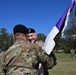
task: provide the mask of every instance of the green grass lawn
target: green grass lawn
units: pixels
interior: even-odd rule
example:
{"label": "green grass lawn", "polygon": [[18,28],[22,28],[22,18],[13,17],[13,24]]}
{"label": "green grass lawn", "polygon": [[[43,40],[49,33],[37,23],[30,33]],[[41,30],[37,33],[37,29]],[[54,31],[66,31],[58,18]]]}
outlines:
{"label": "green grass lawn", "polygon": [[58,62],[56,66],[55,66],[51,69],[49,69],[49,75],[76,75],[76,57],[71,57],[71,55],[69,54],[59,53],[57,53],[55,54],[57,58],[57,62]]}

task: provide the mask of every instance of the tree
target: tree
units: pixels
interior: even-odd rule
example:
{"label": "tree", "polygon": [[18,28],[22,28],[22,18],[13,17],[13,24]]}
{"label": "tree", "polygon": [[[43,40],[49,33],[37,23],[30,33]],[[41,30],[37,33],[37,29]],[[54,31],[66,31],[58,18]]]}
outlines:
{"label": "tree", "polygon": [[8,49],[13,43],[13,38],[12,34],[10,35],[8,34],[6,29],[5,28],[1,28],[0,31],[0,49],[4,50],[4,51]]}
{"label": "tree", "polygon": [[3,50],[4,48],[5,50],[6,40],[8,34],[6,29],[5,28],[1,28],[3,29],[0,29],[0,42],[1,40],[0,44]]}
{"label": "tree", "polygon": [[44,42],[46,38],[47,37],[43,34],[39,33],[38,36],[37,40],[39,41],[43,41]]}

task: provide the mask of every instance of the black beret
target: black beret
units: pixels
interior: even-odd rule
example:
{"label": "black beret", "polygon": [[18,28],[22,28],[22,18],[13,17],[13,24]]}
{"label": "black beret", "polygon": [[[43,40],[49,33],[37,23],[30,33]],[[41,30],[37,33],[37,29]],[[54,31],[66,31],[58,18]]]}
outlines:
{"label": "black beret", "polygon": [[29,32],[28,31],[27,27],[25,27],[25,26],[21,24],[17,24],[13,29],[13,33],[15,34],[16,33],[21,33],[25,34]]}
{"label": "black beret", "polygon": [[35,30],[32,28],[28,28],[28,33],[35,33]]}

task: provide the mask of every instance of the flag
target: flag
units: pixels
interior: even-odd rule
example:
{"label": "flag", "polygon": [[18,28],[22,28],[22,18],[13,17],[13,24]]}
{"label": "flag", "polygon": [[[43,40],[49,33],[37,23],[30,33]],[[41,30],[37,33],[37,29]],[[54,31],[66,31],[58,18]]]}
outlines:
{"label": "flag", "polygon": [[69,6],[65,11],[62,16],[57,23],[50,32],[47,37],[44,44],[43,49],[45,49],[45,50],[49,55],[53,49],[55,45],[55,43],[54,39],[59,32],[60,34],[62,30],[64,32],[65,29],[67,25],[68,19],[69,16],[75,4],[76,0],[72,0]]}

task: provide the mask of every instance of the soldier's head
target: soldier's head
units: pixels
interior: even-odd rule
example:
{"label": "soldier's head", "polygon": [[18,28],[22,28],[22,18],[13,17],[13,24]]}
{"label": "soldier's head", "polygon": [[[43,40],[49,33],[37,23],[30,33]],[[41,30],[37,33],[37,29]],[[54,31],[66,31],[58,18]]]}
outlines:
{"label": "soldier's head", "polygon": [[25,28],[25,26],[21,24],[17,24],[13,29],[13,32],[15,40],[20,39],[22,39],[26,41],[27,39],[27,33],[28,31],[26,26]]}
{"label": "soldier's head", "polygon": [[36,31],[32,28],[28,28],[28,40],[33,43],[36,41],[37,37]]}

